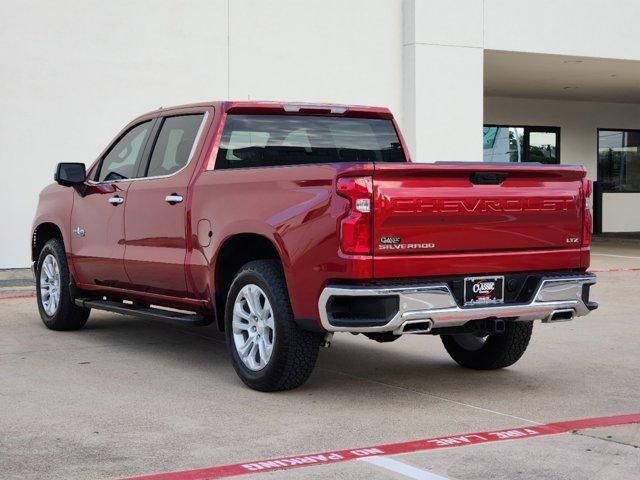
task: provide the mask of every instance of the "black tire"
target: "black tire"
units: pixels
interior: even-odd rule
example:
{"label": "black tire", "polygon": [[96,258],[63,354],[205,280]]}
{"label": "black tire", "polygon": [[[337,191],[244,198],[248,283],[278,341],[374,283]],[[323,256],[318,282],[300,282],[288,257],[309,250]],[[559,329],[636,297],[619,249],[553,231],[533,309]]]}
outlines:
{"label": "black tire", "polygon": [[[314,368],[323,334],[302,330],[294,321],[283,272],[279,262],[272,260],[259,260],[250,262],[243,266],[236,275],[227,297],[225,312],[225,333],[234,368],[241,380],[252,389],[265,392],[281,391],[293,389],[303,384],[308,379]],[[252,370],[243,363],[234,341],[232,322],[234,304],[242,288],[250,284],[257,285],[264,293],[272,307],[274,323],[273,349],[269,360],[261,370]]]}
{"label": "black tire", "polygon": [[[42,320],[46,327],[52,330],[61,331],[76,330],[82,328],[86,323],[90,313],[90,309],[76,306],[73,301],[70,291],[70,276],[63,243],[61,239],[55,238],[48,241],[44,246],[40,253],[37,264],[36,273],[36,290],[38,309]],[[41,274],[44,262],[48,255],[52,255],[56,260],[59,271],[59,301],[55,310],[50,314],[45,311],[41,290]]]}
{"label": "black tire", "polygon": [[522,322],[506,321],[504,333],[491,333],[483,343],[472,349],[471,334],[457,335],[442,335],[441,339],[447,352],[461,366],[472,369],[481,370],[490,370],[501,369],[512,365],[520,359],[526,350],[532,334],[533,322]]}

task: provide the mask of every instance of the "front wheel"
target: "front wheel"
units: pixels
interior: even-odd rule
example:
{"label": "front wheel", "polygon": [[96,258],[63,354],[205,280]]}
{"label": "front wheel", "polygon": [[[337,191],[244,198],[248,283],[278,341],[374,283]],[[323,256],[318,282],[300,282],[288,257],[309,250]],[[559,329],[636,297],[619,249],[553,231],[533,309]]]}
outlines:
{"label": "front wheel", "polygon": [[261,391],[276,391],[293,389],[303,384],[311,374],[316,362],[322,334],[301,330],[294,321],[283,273],[278,262],[270,260],[260,260],[248,263],[238,272],[231,286],[227,299],[225,311],[225,328],[227,344],[230,351],[234,368],[243,382],[251,388]]}
{"label": "front wheel", "polygon": [[460,365],[464,367],[479,370],[491,370],[504,368],[514,364],[520,359],[526,350],[532,334],[533,322],[523,322],[507,321],[505,325],[505,331],[500,333],[483,334],[479,333],[470,333],[451,335],[442,335],[441,339],[449,355]]}
{"label": "front wheel", "polygon": [[52,330],[74,330],[82,328],[85,324],[90,314],[90,309],[76,306],[73,302],[70,292],[70,277],[63,243],[59,238],[53,238],[46,243],[40,253],[37,264],[36,277],[36,290],[38,307],[41,318],[46,327]]}

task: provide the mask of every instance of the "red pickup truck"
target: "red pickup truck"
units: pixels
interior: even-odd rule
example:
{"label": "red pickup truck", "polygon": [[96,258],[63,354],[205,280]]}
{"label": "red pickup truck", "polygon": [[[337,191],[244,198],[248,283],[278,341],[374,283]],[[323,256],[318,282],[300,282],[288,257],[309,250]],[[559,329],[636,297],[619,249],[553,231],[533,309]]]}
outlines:
{"label": "red pickup truck", "polygon": [[83,328],[92,308],[192,326],[214,323],[225,333],[235,371],[248,386],[261,391],[287,390],[301,385],[312,373],[320,345],[328,345],[334,332],[361,334],[380,342],[394,341],[404,334],[440,335],[447,351],[462,366],[477,369],[497,369],[511,365],[523,355],[531,336],[533,320],[548,322],[570,320],[598,307],[589,297],[589,287],[597,281],[588,269],[592,220],[589,208],[591,186],[582,167],[532,164],[470,163],[412,164],[406,145],[389,109],[372,107],[262,102],[213,102],[158,110],[138,117],[123,129],[86,172],[81,163],[59,163],[54,182],[42,191],[32,230],[32,256],[40,315],[46,327],[57,331]]}

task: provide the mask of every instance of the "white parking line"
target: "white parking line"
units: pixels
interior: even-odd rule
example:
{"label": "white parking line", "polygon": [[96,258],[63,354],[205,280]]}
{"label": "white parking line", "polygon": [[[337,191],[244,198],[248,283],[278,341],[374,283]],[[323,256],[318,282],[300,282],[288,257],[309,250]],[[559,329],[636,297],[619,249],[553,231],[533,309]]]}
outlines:
{"label": "white parking line", "polygon": [[358,460],[361,461],[366,462],[415,480],[447,480],[447,478],[432,473],[412,466],[407,464],[387,457],[379,456],[371,456],[373,457],[362,458]]}
{"label": "white parking line", "polygon": [[636,259],[640,259],[640,256],[629,256],[612,254],[592,253],[591,254],[591,255],[596,256],[601,256],[619,258]]}

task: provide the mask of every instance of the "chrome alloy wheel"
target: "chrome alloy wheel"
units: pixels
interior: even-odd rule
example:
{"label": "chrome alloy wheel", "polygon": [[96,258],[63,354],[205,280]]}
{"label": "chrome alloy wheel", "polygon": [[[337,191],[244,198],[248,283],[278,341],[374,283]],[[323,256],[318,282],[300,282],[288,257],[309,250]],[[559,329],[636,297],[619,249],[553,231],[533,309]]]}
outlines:
{"label": "chrome alloy wheel", "polygon": [[262,370],[268,363],[272,355],[275,338],[275,327],[273,310],[265,292],[258,286],[254,284],[247,284],[239,292],[234,302],[232,326],[234,345],[239,356],[246,367],[253,371]]}
{"label": "chrome alloy wheel", "polygon": [[60,301],[60,272],[57,260],[52,254],[48,254],[42,263],[40,275],[40,294],[42,307],[48,316],[53,316],[57,311]]}

